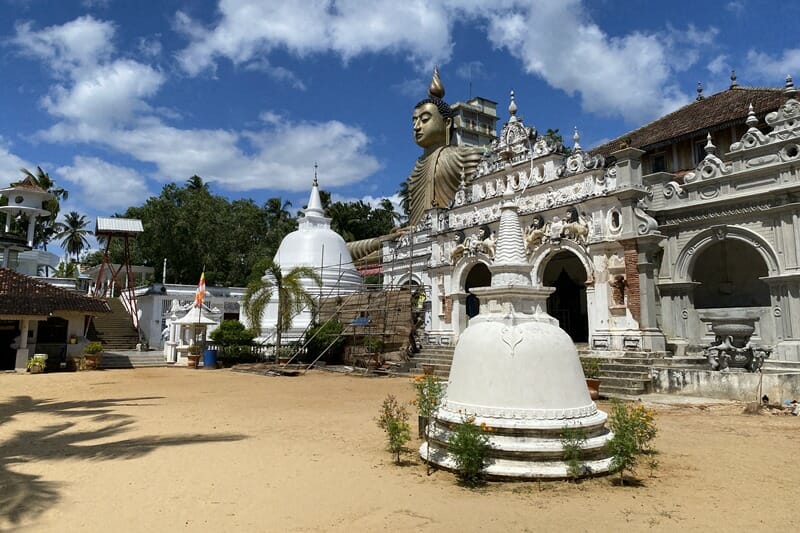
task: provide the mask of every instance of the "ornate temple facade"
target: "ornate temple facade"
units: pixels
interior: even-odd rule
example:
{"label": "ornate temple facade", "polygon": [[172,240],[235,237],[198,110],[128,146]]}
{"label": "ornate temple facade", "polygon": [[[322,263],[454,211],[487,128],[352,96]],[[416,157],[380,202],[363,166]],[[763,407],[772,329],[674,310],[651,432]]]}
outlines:
{"label": "ornate temple facade", "polygon": [[790,77],[782,88],[738,87],[733,76],[730,89],[698,100],[589,152],[583,149],[576,129],[571,150],[564,149],[559,139],[542,135],[518,118],[513,92],[507,121],[472,174],[463,176],[450,206],[430,208],[423,219],[400,237],[383,243],[382,258],[385,285],[414,284],[427,287],[425,335],[428,343],[453,345],[481,305],[472,288],[489,286],[503,193],[513,192],[525,232],[526,254],[534,286],[554,286],[547,310],[576,343],[596,353],[645,352],[681,354],[697,352],[714,340],[712,321],[726,317],[754,324],[753,341],[774,347],[772,360],[800,361],[800,106]]}

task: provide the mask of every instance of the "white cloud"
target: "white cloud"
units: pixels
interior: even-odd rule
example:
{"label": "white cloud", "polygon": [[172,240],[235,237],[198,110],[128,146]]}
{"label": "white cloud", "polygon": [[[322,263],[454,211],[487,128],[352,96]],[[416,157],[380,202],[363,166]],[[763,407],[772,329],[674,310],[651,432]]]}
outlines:
{"label": "white cloud", "polygon": [[454,20],[452,12],[441,3],[416,0],[401,2],[385,0],[342,0],[334,4],[326,1],[298,2],[247,0],[222,0],[219,5],[220,19],[210,28],[205,28],[182,12],[178,12],[175,21],[176,28],[191,39],[189,45],[177,55],[184,70],[192,75],[214,68],[217,58],[227,58],[235,64],[246,64],[280,47],[301,58],[308,54],[333,51],[345,61],[362,54],[391,52],[405,55],[408,60],[424,70],[429,70],[433,64],[444,63],[450,59],[452,45],[450,31]]}
{"label": "white cloud", "polygon": [[57,85],[52,89],[50,94],[43,99],[43,105],[52,115],[84,122],[88,124],[105,124],[116,121],[128,121],[135,113],[149,109],[144,100],[156,94],[164,80],[163,75],[146,65],[130,60],[118,60],[104,65],[82,71],[67,85]]}
{"label": "white cloud", "polygon": [[26,168],[31,169],[36,167],[10,151],[11,147],[9,143],[0,135],[0,188],[4,188],[12,182],[18,181],[21,177],[20,168]]}
{"label": "white cloud", "polygon": [[[95,210],[100,213],[112,211],[117,208],[125,208],[132,205],[138,205],[150,195],[148,191],[145,178],[134,170],[112,164],[97,158],[77,156],[73,161],[73,165],[61,167],[55,170],[64,180],[80,187],[81,196],[92,199],[91,204]],[[71,191],[71,198],[76,196],[75,191]]]}
{"label": "white cloud", "polygon": [[140,53],[147,57],[157,57],[161,55],[162,51],[162,45],[160,41],[160,35],[148,38],[144,37],[139,38],[137,47]]}
{"label": "white cloud", "polygon": [[800,48],[794,48],[792,49],[786,49],[779,55],[774,56],[769,54],[752,49],[747,53],[747,63],[745,70],[748,76],[762,80],[767,84],[772,86],[780,84],[788,74],[794,77],[800,77]]}
{"label": "white cloud", "polygon": [[577,0],[560,2],[531,2],[526,9],[517,10],[514,14],[495,12],[489,14],[488,38],[497,48],[504,48],[521,61],[527,72],[540,76],[552,86],[571,94],[579,94],[584,110],[599,115],[620,116],[635,124],[663,114],[688,101],[689,97],[670,81],[673,73],[672,52],[666,47],[670,36],[634,32],[621,37],[611,37],[588,18]]}
{"label": "white cloud", "polygon": [[97,63],[109,59],[113,50],[112,40],[116,29],[112,23],[98,20],[90,16],[84,16],[59,26],[52,26],[41,29],[34,29],[31,22],[22,22],[15,25],[16,34],[10,41],[24,54],[44,61],[58,74],[70,74],[77,70],[94,67]]}
{"label": "white cloud", "polygon": [[744,0],[733,0],[728,2],[725,6],[725,10],[730,12],[737,17],[743,15],[746,11],[746,6]]}

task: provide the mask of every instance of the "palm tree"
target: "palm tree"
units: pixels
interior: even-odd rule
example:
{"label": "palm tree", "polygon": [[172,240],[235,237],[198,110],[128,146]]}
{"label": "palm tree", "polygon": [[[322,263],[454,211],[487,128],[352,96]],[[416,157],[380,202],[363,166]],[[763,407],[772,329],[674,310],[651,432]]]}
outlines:
{"label": "palm tree", "polygon": [[[315,305],[313,297],[302,285],[302,279],[309,279],[321,286],[322,280],[312,267],[296,267],[284,275],[279,264],[269,258],[258,262],[253,270],[255,278],[249,283],[243,298],[243,305],[245,313],[252,328],[260,328],[261,320],[267,305],[276,290],[278,301],[278,308],[275,338],[276,356],[280,350],[282,334],[291,327],[292,319],[305,308],[313,309]],[[265,274],[261,277],[257,277],[261,272]]]}
{"label": "palm tree", "polygon": [[400,199],[400,206],[403,211],[403,215],[408,218],[410,211],[409,200],[409,196],[408,181],[406,180],[400,183],[400,188],[398,191],[398,195]]}
{"label": "palm tree", "polygon": [[85,228],[89,223],[85,216],[75,211],[72,211],[65,216],[62,230],[55,236],[62,239],[61,243],[67,253],[75,256],[75,261],[78,262],[80,254],[83,250],[89,247],[89,242],[86,237],[90,232]]}

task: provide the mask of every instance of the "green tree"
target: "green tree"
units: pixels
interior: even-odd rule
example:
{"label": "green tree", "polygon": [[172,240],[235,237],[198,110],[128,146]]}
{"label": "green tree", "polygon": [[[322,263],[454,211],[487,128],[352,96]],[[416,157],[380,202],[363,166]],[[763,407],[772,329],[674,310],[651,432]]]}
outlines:
{"label": "green tree", "polygon": [[61,261],[58,266],[54,271],[54,275],[59,278],[76,278],[78,275],[77,264],[73,262]]}
{"label": "green tree", "polygon": [[55,236],[61,239],[61,244],[67,253],[75,256],[75,261],[79,260],[80,253],[89,246],[89,242],[86,236],[90,234],[90,231],[86,229],[89,223],[85,216],[75,211],[70,211],[65,217],[59,233]]}
{"label": "green tree", "polygon": [[[305,308],[314,309],[315,303],[312,295],[303,287],[302,280],[307,279],[311,280],[320,286],[322,281],[319,275],[311,267],[295,267],[284,275],[279,264],[270,259],[263,259],[256,264],[253,272],[253,276],[247,287],[242,303],[249,322],[253,329],[260,330],[261,321],[266,307],[273,295],[273,291],[277,293],[278,307],[275,337],[276,354],[280,351],[282,334],[291,327],[292,319]],[[259,277],[259,272],[264,274]]]}
{"label": "green tree", "polygon": [[400,198],[400,206],[403,211],[403,215],[408,218],[410,211],[408,181],[406,180],[400,184],[400,188],[398,191],[398,195]]}

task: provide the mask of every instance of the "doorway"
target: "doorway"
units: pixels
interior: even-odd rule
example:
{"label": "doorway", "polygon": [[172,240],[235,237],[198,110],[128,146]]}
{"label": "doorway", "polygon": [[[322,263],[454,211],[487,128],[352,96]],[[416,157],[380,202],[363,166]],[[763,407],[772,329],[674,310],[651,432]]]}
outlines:
{"label": "doorway", "polygon": [[572,253],[563,251],[554,255],[548,262],[544,270],[542,281],[543,285],[556,288],[554,292],[550,295],[547,301],[547,310],[549,314],[557,319],[561,328],[567,332],[575,343],[583,343],[588,342],[588,315],[586,293],[586,287],[587,275],[584,267],[579,258]]}
{"label": "doorway", "polygon": [[465,282],[465,292],[467,293],[466,302],[466,314],[469,319],[479,314],[480,308],[480,301],[478,297],[470,291],[475,287],[485,287],[491,285],[491,273],[487,266],[483,263],[476,263],[468,273]]}

